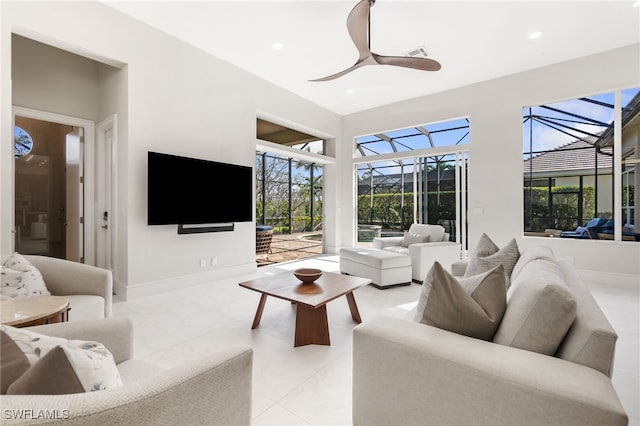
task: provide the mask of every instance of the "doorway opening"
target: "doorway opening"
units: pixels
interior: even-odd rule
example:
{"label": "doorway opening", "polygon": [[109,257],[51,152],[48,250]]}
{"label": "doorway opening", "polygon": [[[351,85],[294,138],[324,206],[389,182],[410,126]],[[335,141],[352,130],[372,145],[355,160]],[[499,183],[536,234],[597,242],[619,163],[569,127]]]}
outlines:
{"label": "doorway opening", "polygon": [[85,163],[86,157],[85,146],[85,134],[89,137],[93,132],[93,123],[85,120],[69,118],[62,118],[56,115],[15,107],[14,112],[14,200],[15,250],[22,254],[35,254],[65,259],[85,263],[88,255],[92,258],[93,252],[86,237],[85,227],[92,225],[85,220],[90,214],[85,204]]}
{"label": "doorway opening", "polygon": [[[259,148],[256,153],[256,190],[257,262],[258,266],[306,258],[323,253],[323,200],[324,190],[323,185],[324,165],[319,162],[319,157],[311,157],[307,154],[323,156],[325,152],[325,139],[311,134],[311,132],[296,130],[281,124],[257,118],[256,123],[256,137],[259,141]],[[269,232],[271,236],[268,247],[261,247],[258,238],[259,230]]]}

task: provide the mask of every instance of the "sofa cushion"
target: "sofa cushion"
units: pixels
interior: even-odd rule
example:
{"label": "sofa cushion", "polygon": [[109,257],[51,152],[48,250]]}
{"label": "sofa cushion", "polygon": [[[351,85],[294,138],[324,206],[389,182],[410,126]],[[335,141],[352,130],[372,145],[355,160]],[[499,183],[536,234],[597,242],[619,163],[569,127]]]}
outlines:
{"label": "sofa cushion", "polygon": [[385,247],[383,250],[396,253],[401,254],[408,256],[410,256],[410,252],[408,248],[407,247],[397,246],[388,246],[390,247]]}
{"label": "sofa cushion", "polygon": [[401,245],[404,247],[407,247],[412,244],[422,243],[426,243],[430,241],[430,236],[427,234],[417,234],[406,232],[404,235]]}
{"label": "sofa cushion", "polygon": [[0,362],[1,366],[0,371],[0,385],[2,394],[6,394],[8,387],[26,371],[27,371],[30,366],[28,359],[18,346],[4,331],[0,331]]}
{"label": "sofa cushion", "polygon": [[68,314],[69,321],[88,320],[99,319],[104,318],[105,304],[105,300],[103,297],[95,295],[65,295],[69,302],[70,310]]}
{"label": "sofa cushion", "polygon": [[506,301],[506,278],[503,265],[499,265],[484,273],[474,276],[458,279],[454,277],[443,268],[439,262],[435,262],[424,282],[415,315],[416,321],[460,334],[485,340],[491,340],[505,311]]}
{"label": "sofa cushion", "polygon": [[512,283],[507,295],[507,307],[503,318],[492,341],[496,343],[550,355],[554,355],[556,351],[576,317],[576,300],[572,292],[565,282],[564,277],[557,263],[547,259],[537,259],[527,263],[518,276]]}
{"label": "sofa cushion", "polygon": [[576,318],[556,353],[557,357],[593,368],[610,377],[612,373],[617,334],[598,305],[591,293],[580,277],[569,259],[559,259],[558,263],[566,279],[566,284],[573,290],[577,303]]}
{"label": "sofa cushion", "polygon": [[15,252],[10,256],[0,268],[0,295],[11,297],[21,297],[45,295],[51,295],[47,289],[42,275],[38,269],[19,253]]}
{"label": "sofa cushion", "polygon": [[[501,249],[484,233],[480,239],[469,261],[465,272],[465,276],[473,276],[487,271],[493,268],[499,264],[503,264],[506,276],[510,279],[514,267],[520,255],[516,241],[513,239]],[[507,287],[509,286],[510,280],[507,280]]]}
{"label": "sofa cushion", "polygon": [[511,276],[511,281],[515,280],[522,270],[527,264],[533,260],[538,259],[544,259],[554,261],[555,257],[553,252],[551,248],[547,246],[534,246],[523,251],[514,266]]}
{"label": "sofa cushion", "polygon": [[112,355],[102,344],[90,341],[72,340],[44,335],[27,330],[2,325],[2,330],[13,340],[23,353],[31,366],[7,388],[7,394],[64,394],[94,391],[113,388],[122,384],[119,374]]}

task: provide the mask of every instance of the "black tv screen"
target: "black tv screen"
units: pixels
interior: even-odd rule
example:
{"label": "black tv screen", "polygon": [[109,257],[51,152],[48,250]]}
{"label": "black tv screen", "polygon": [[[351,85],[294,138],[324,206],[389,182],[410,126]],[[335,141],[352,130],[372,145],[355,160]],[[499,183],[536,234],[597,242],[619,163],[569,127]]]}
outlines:
{"label": "black tv screen", "polygon": [[162,225],[173,224],[184,225],[247,222],[253,220],[253,171],[251,167],[237,165],[154,152],[148,152],[148,225]]}

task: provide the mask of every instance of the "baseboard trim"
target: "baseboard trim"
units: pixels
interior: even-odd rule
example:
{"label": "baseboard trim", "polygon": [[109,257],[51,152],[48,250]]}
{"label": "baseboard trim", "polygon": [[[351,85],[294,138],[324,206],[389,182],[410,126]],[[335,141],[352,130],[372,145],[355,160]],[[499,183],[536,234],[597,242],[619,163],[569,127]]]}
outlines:
{"label": "baseboard trim", "polygon": [[178,289],[182,289],[218,280],[241,276],[253,273],[257,270],[256,262],[245,264],[230,267],[217,269],[206,272],[160,280],[128,285],[121,283],[117,283],[116,288],[116,292],[118,299],[126,301],[158,294]]}
{"label": "baseboard trim", "polygon": [[582,269],[577,269],[576,267],[577,272],[584,282],[588,283],[605,283],[609,287],[633,288],[637,289],[639,286],[638,276],[633,274],[620,273],[614,272],[606,272],[594,270]]}

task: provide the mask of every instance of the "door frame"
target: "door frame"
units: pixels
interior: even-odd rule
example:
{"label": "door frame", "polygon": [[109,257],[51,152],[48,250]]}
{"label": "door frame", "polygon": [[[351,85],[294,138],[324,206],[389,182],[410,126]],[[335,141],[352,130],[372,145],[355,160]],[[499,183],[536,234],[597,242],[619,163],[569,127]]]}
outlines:
{"label": "door frame", "polygon": [[[23,107],[14,105],[12,108],[12,128],[15,128],[15,117],[18,116],[57,123],[71,126],[84,128],[84,216],[84,263],[94,265],[95,259],[95,239],[93,230],[95,229],[95,211],[94,202],[95,196],[94,192],[95,180],[95,150],[94,146],[95,132],[95,125],[93,121],[80,118]],[[12,208],[12,225],[15,230],[15,197],[12,196],[11,202]],[[15,168],[11,175],[11,179],[12,193],[15,194]],[[14,232],[11,243],[14,248],[16,236]]]}
{"label": "door frame", "polygon": [[[117,177],[117,114],[113,113],[97,124],[95,154],[96,152],[95,174],[96,184],[95,203],[96,207],[95,214],[95,231],[96,237],[95,256],[96,266],[111,270],[115,277],[117,266],[117,258],[116,253],[118,229],[117,213],[118,209]],[[106,224],[108,232],[106,236],[102,233],[103,220],[101,214],[105,210],[109,210],[109,217]],[[111,264],[107,259],[106,264],[102,265],[100,259],[101,251],[105,252],[106,259],[110,258]],[[111,138],[106,137],[111,131]]]}

